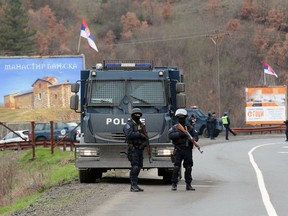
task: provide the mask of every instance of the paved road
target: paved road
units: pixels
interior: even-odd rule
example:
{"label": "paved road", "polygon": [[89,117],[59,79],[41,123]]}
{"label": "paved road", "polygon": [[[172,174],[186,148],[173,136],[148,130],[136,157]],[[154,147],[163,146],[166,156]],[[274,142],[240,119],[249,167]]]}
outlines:
{"label": "paved road", "polygon": [[141,173],[141,186],[146,190],[142,193],[133,193],[129,192],[129,186],[127,183],[127,190],[116,192],[114,197],[95,209],[90,215],[107,216],[113,215],[122,216],[136,216],[159,215],[172,216],[179,215],[184,216],[188,215],[203,216],[262,216],[287,215],[288,209],[288,167],[288,143],[284,141],[283,136],[272,137],[268,135],[261,138],[244,140],[237,137],[237,141],[222,142],[216,141],[211,145],[205,145],[201,148],[205,152],[201,155],[196,149],[193,154],[195,165],[193,169],[193,185],[197,191],[185,191],[185,183],[183,179],[179,182],[178,191],[170,191],[170,185],[163,185],[160,180],[156,176],[156,170],[145,171]]}

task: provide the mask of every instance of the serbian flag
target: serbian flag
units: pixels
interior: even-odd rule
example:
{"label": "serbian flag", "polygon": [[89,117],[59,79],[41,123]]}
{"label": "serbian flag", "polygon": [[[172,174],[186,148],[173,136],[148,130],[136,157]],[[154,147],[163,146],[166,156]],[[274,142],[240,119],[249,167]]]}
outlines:
{"label": "serbian flag", "polygon": [[271,75],[273,75],[277,77],[278,79],[278,76],[275,72],[272,67],[265,62],[264,63],[264,73]]}
{"label": "serbian flag", "polygon": [[81,31],[80,35],[88,40],[88,43],[90,47],[98,52],[98,50],[93,38],[93,36],[91,34],[87,24],[85,20],[83,18],[82,21]]}

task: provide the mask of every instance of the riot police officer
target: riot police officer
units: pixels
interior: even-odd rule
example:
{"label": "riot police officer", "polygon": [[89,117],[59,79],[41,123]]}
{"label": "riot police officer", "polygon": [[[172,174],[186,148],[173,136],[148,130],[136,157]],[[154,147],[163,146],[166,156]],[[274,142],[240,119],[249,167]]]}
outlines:
{"label": "riot police officer", "polygon": [[140,118],[142,115],[142,111],[138,108],[133,108],[131,114],[131,119],[129,119],[125,126],[124,125],[123,131],[126,137],[126,141],[128,144],[128,160],[129,160],[131,164],[130,177],[131,186],[130,191],[133,192],[140,192],[144,191],[143,189],[138,186],[138,176],[140,172],[141,168],[143,168],[143,151],[145,147],[143,144],[147,141],[148,137],[142,132],[141,128],[142,124],[140,120]]}
{"label": "riot police officer", "polygon": [[170,188],[174,191],[177,190],[178,179],[179,173],[181,166],[182,160],[183,162],[184,160],[183,165],[185,169],[185,173],[184,173],[186,185],[186,190],[196,190],[191,186],[192,178],[192,169],[193,163],[192,152],[193,144],[192,142],[188,140],[188,138],[186,134],[178,130],[177,126],[180,124],[190,133],[193,138],[194,138],[195,134],[195,132],[191,125],[186,123],[187,113],[188,112],[184,109],[177,109],[175,113],[176,118],[178,119],[178,123],[172,126],[169,130],[169,139],[171,139],[174,146],[174,168],[171,181],[172,181],[172,188]]}
{"label": "riot police officer", "polygon": [[216,123],[217,125],[216,113],[214,112],[211,114],[209,111],[208,116],[206,120],[207,129],[208,133],[208,138],[211,138],[209,139],[213,140],[215,139],[214,135],[215,137]]}

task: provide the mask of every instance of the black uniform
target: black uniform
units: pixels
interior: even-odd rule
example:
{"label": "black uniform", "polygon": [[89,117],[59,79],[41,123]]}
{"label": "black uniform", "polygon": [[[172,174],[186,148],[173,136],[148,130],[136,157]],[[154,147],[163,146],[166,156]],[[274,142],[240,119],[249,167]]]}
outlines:
{"label": "black uniform", "polygon": [[193,114],[192,114],[188,122],[189,122],[189,123],[194,131],[193,134],[194,134],[193,137],[197,143],[199,139],[198,132],[195,128],[196,127],[197,117]]}
{"label": "black uniform", "polygon": [[135,120],[128,120],[127,124],[125,125],[123,129],[124,133],[126,136],[126,141],[128,144],[128,160],[130,161],[131,165],[130,175],[131,187],[131,191],[137,192],[137,189],[139,191],[143,191],[143,189],[139,188],[137,184],[138,184],[138,176],[140,172],[141,168],[143,168],[143,151],[145,146],[143,145],[147,139],[147,138],[144,134],[140,132],[142,123],[141,124],[140,120],[136,122]]}
{"label": "black uniform", "polygon": [[216,118],[211,115],[211,113],[208,113],[208,116],[206,120],[207,125],[208,137],[208,138],[213,139],[215,139],[214,136],[215,138],[215,134],[216,124],[217,123],[216,120],[217,122]]}
{"label": "black uniform", "polygon": [[[192,153],[193,146],[192,142],[188,140],[188,138],[185,133],[181,132],[177,129],[177,123],[170,128],[169,133],[169,139],[171,139],[175,148],[174,149],[174,168],[171,181],[172,181],[172,190],[176,190],[175,187],[177,186],[179,173],[182,161],[184,161],[183,165],[185,169],[185,173],[184,173],[186,185],[186,189],[189,190],[195,190],[195,189],[191,187],[192,177],[191,173],[192,173],[193,160]],[[191,125],[189,124],[182,124],[191,135],[192,137],[196,136],[195,131]]]}

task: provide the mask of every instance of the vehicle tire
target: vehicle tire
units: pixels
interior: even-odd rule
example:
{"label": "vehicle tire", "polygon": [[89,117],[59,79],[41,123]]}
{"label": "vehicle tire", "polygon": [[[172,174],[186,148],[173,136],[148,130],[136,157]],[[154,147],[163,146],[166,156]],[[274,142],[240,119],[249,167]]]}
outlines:
{"label": "vehicle tire", "polygon": [[203,129],[203,131],[202,135],[206,138],[209,138],[208,133],[208,131],[206,127]]}
{"label": "vehicle tire", "polygon": [[214,137],[218,137],[218,136],[220,132],[219,130],[215,130],[214,135]]}
{"label": "vehicle tire", "polygon": [[97,173],[92,170],[94,169],[88,169],[86,170],[79,170],[79,179],[80,183],[95,183],[96,179],[96,174],[94,173]]}
{"label": "vehicle tire", "polygon": [[47,138],[42,136],[41,137],[37,137],[35,140],[36,142],[39,141],[47,141]]}
{"label": "vehicle tire", "polygon": [[47,139],[46,137],[40,136],[42,137],[37,137],[35,138],[35,142],[40,142],[40,145],[43,145],[43,147],[47,147],[48,146]]}
{"label": "vehicle tire", "polygon": [[102,170],[100,169],[93,169],[95,173],[95,176],[96,180],[100,180],[102,177]]}

